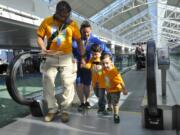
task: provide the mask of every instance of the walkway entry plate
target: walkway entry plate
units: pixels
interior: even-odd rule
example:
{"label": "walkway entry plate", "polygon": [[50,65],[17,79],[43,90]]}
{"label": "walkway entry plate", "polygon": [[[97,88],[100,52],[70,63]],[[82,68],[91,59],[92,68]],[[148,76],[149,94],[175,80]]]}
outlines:
{"label": "walkway entry plate", "polygon": [[144,115],[145,119],[145,128],[158,130],[162,130],[163,128],[163,111],[161,109],[157,109],[157,113],[159,114],[155,115],[151,115],[153,114],[149,113],[149,109],[147,108],[145,108],[145,114],[144,112],[145,116]]}

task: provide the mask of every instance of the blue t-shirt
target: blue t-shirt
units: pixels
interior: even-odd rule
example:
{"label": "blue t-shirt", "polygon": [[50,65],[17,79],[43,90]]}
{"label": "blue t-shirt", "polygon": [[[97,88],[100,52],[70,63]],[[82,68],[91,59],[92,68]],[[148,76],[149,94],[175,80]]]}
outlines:
{"label": "blue t-shirt", "polygon": [[[106,44],[96,37],[91,34],[89,39],[88,40],[84,40],[84,44],[86,56],[86,60],[90,60],[92,52],[91,54],[91,48],[93,44],[97,44],[100,45],[101,49],[102,49],[102,53],[108,53],[112,55],[111,51],[110,50],[106,45]],[[81,58],[79,49],[78,48],[77,42],[73,40],[72,46],[73,50],[73,54],[75,58],[76,58],[79,62]]]}

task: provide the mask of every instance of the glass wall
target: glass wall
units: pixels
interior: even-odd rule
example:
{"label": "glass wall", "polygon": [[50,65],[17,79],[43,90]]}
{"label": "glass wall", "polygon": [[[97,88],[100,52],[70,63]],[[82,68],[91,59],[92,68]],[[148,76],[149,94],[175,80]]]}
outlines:
{"label": "glass wall", "polygon": [[115,62],[114,60],[115,65],[120,71],[125,69],[126,68],[131,66],[135,64],[135,57],[134,53],[130,52],[127,48],[123,48],[119,46],[116,46],[115,49],[115,53],[114,58],[115,56]]}

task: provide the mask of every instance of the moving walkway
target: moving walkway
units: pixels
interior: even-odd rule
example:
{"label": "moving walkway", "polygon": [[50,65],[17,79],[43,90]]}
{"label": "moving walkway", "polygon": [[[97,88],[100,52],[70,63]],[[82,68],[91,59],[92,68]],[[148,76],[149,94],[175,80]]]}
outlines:
{"label": "moving walkway", "polygon": [[[137,112],[121,111],[120,115],[121,117],[121,122],[119,125],[115,125],[112,121],[112,116],[103,117],[101,116],[97,116],[96,110],[92,109],[88,113],[84,114],[79,114],[76,108],[72,107],[69,111],[71,115],[71,119],[69,123],[65,124],[60,122],[58,118],[52,123],[46,124],[41,117],[45,115],[47,111],[47,107],[46,103],[42,100],[41,92],[37,94],[31,94],[25,97],[22,94],[21,90],[17,88],[18,81],[23,77],[24,79],[27,77],[26,74],[22,74],[21,68],[23,68],[23,63],[28,59],[40,59],[41,62],[43,59],[39,54],[39,52],[30,52],[24,53],[18,56],[10,65],[6,84],[10,95],[16,102],[20,104],[29,106],[31,111],[32,116],[30,116],[17,120],[17,122],[13,123],[9,126],[3,128],[2,132],[6,132],[8,129],[11,133],[14,130],[18,132],[15,128],[16,127],[23,124],[26,128],[25,129],[19,128],[23,130],[21,134],[49,134],[49,128],[52,127],[51,133],[62,133],[71,134],[75,132],[78,134],[138,134],[158,134],[156,135],[176,134],[176,129],[178,129],[178,108],[175,106],[171,107],[177,109],[168,110],[168,112],[158,104],[158,95],[156,88],[156,80],[155,75],[156,71],[155,62],[155,49],[156,51],[155,45],[152,41],[148,43],[147,58],[147,66],[150,68],[147,68],[147,99],[143,99],[142,110],[142,114]],[[144,128],[153,129],[158,129],[157,131],[151,130],[153,131],[147,130]],[[172,113],[172,119],[167,118],[167,113],[169,117]],[[38,78],[41,78],[41,74],[37,73]],[[170,128],[165,125],[169,125],[173,128]],[[44,129],[39,131],[34,129]],[[131,84],[131,83],[127,81],[127,84]],[[139,73],[136,73],[137,78]],[[38,116],[39,118],[33,116]],[[126,130],[131,129],[133,130]],[[138,82],[135,83],[138,84]]]}

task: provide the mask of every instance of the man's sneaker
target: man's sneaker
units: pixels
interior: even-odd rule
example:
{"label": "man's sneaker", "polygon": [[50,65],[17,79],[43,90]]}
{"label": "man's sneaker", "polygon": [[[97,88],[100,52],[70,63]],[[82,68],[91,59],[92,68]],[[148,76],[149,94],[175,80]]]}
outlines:
{"label": "man's sneaker", "polygon": [[57,113],[47,113],[47,114],[44,119],[45,122],[50,122],[55,118],[56,114]]}
{"label": "man's sneaker", "polygon": [[116,114],[114,114],[114,123],[120,123],[120,117]]}
{"label": "man's sneaker", "polygon": [[81,103],[78,107],[78,111],[81,112],[82,112],[85,107],[86,107],[84,103]]}
{"label": "man's sneaker", "polygon": [[108,112],[112,112],[112,107],[108,107],[107,110]]}
{"label": "man's sneaker", "polygon": [[91,107],[89,102],[86,102],[85,105],[86,108],[90,109]]}

